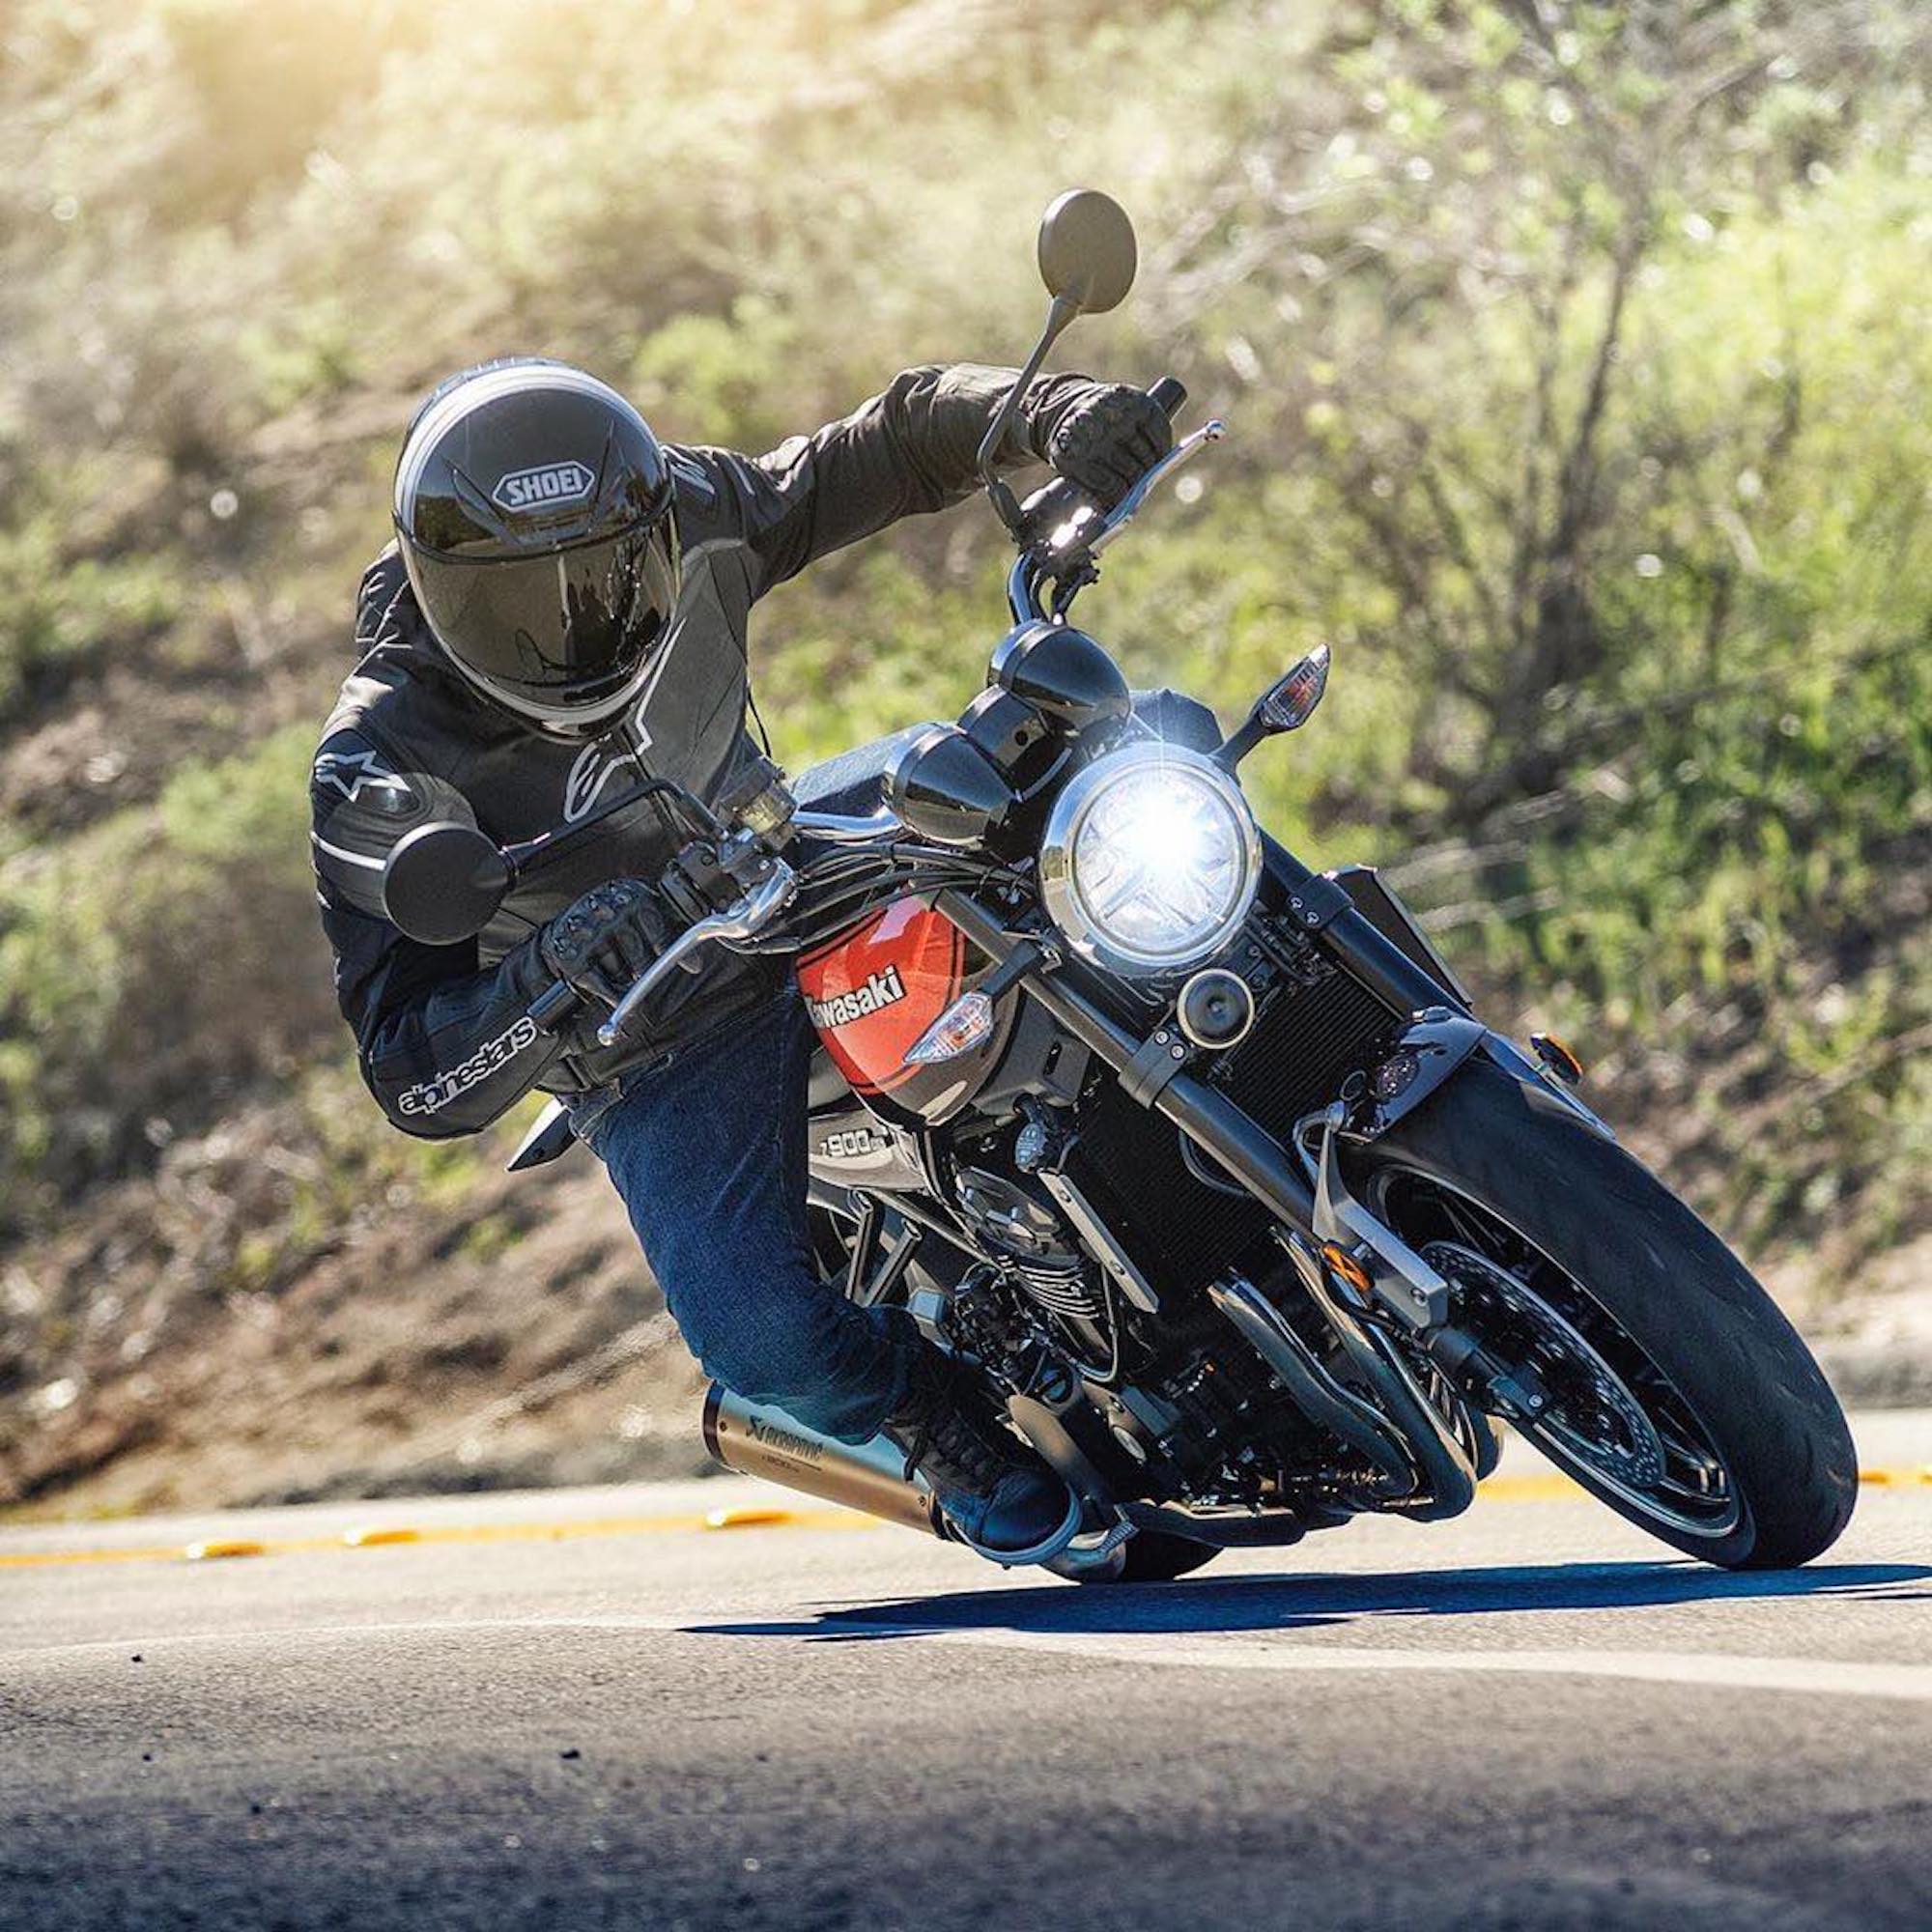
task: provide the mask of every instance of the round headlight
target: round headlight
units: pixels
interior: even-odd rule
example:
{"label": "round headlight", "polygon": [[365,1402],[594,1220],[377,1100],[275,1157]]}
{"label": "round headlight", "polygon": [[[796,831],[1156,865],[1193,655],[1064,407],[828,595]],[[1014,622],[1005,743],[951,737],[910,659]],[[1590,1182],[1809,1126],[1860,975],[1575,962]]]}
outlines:
{"label": "round headlight", "polygon": [[1077,774],[1055,802],[1041,844],[1039,874],[1045,907],[1073,950],[1112,970],[1127,974],[1179,972],[1222,950],[1245,921],[1257,892],[1261,864],[1260,833],[1246,800],[1229,773],[1197,753],[1172,745],[1144,743],[1110,753]]}

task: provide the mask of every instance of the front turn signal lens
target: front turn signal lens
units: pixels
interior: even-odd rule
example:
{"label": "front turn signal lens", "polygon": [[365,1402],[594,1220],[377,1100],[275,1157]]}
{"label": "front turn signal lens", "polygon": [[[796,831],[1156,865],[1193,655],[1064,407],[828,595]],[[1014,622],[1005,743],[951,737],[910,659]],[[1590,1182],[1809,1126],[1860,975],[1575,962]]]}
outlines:
{"label": "front turn signal lens", "polygon": [[1373,1286],[1373,1279],[1364,1265],[1356,1257],[1336,1243],[1329,1242],[1322,1246],[1321,1255],[1330,1271],[1360,1296],[1368,1296]]}
{"label": "front turn signal lens", "polygon": [[1299,728],[1310,717],[1324,696],[1331,661],[1331,646],[1321,641],[1293,666],[1264,696],[1258,706],[1258,715],[1271,732],[1286,732]]}
{"label": "front turn signal lens", "polygon": [[990,1038],[994,1028],[995,1008],[992,999],[977,988],[957,998],[904,1054],[903,1065],[926,1065],[946,1063],[974,1050]]}

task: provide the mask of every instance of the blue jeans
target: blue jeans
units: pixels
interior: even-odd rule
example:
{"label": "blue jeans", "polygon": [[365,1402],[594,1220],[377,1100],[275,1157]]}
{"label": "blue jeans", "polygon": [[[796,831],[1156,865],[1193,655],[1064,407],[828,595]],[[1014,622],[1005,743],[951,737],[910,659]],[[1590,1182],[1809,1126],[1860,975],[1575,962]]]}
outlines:
{"label": "blue jeans", "polygon": [[628,1083],[621,1098],[583,1128],[586,1140],[611,1175],[675,1321],[707,1374],[749,1400],[775,1405],[810,1429],[855,1443],[874,1435],[901,1397],[905,1367],[880,1311],[860,1308],[822,1277],[807,1227],[808,1079],[814,1036],[795,986],[789,983],[781,997]]}

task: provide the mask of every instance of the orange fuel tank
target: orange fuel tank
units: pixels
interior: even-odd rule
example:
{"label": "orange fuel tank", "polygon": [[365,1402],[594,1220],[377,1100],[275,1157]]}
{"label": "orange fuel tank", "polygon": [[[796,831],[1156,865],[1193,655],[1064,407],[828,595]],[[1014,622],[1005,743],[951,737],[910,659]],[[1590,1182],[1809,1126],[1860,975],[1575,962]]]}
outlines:
{"label": "orange fuel tank", "polygon": [[882,1114],[932,1122],[945,1119],[967,1101],[997,1063],[1012,1020],[1009,1001],[987,1042],[956,1059],[933,1066],[907,1066],[903,1056],[956,998],[990,972],[992,963],[946,918],[921,898],[895,899],[857,927],[798,961],[797,978],[810,1017],[836,1065],[858,1094]]}

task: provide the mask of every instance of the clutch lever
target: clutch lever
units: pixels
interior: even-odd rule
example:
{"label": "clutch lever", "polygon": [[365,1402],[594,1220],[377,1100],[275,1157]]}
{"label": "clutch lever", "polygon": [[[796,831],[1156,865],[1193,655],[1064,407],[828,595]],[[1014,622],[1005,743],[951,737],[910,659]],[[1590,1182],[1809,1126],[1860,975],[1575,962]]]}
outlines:
{"label": "clutch lever", "polygon": [[674,940],[629,989],[597,1031],[597,1039],[605,1048],[616,1045],[633,1018],[666,979],[702,946],[712,941],[728,942],[753,936],[768,926],[789,902],[798,885],[796,869],[781,860],[774,859],[763,880],[731,906],[696,923]]}

